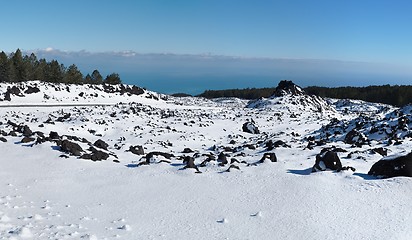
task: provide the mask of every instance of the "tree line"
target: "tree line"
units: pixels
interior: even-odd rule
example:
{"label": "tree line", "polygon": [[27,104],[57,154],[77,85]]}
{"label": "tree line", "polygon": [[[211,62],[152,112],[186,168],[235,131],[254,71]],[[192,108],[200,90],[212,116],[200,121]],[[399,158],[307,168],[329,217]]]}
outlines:
{"label": "tree line", "polygon": [[[412,103],[412,85],[382,85],[380,86],[354,87],[337,87],[333,88],[312,86],[304,88],[305,92],[310,95],[315,95],[323,97],[341,99],[350,99],[361,100],[369,102],[389,104],[395,106],[403,106]],[[248,88],[244,89],[211,90],[208,90],[197,96],[207,98],[236,97],[244,99],[257,99],[262,97],[266,98],[272,96],[276,88]]]}
{"label": "tree line", "polygon": [[270,97],[274,92],[276,88],[248,88],[244,89],[237,89],[215,90],[208,90],[197,96],[211,99],[212,98],[231,97],[235,97],[243,99],[249,99],[247,100],[257,99],[263,97]]}
{"label": "tree line", "polygon": [[37,80],[54,83],[83,84],[120,84],[122,81],[117,73],[108,74],[104,79],[98,70],[94,70],[91,74],[83,75],[75,64],[73,64],[67,67],[57,61],[58,60],[47,61],[43,58],[39,60],[33,52],[29,55],[23,55],[19,48],[15,52],[8,55],[3,51],[0,54],[0,82],[22,82],[32,80]]}
{"label": "tree line", "polygon": [[378,86],[356,87],[340,87],[332,88],[311,86],[304,89],[307,93],[323,97],[335,98],[340,99],[354,99],[377,103],[382,103],[391,105],[396,106],[403,106],[412,103],[412,85],[382,85]]}

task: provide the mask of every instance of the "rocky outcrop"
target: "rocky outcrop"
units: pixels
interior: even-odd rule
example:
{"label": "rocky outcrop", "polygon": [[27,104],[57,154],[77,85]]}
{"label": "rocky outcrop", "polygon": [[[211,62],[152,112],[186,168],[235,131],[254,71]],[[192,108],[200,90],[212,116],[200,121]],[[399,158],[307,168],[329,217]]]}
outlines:
{"label": "rocky outcrop", "polygon": [[404,156],[401,156],[393,158],[385,158],[380,160],[373,165],[368,173],[370,175],[386,178],[401,176],[412,177],[412,152]]}
{"label": "rocky outcrop", "polygon": [[291,81],[287,80],[283,80],[279,82],[278,86],[277,86],[273,95],[276,97],[281,97],[289,94],[294,95],[304,95],[305,93],[305,91]]}

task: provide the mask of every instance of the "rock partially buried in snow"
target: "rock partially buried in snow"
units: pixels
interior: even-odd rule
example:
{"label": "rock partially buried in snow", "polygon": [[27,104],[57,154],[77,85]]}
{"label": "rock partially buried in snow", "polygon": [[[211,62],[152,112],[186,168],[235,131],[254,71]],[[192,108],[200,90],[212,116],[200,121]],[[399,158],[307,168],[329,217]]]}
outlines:
{"label": "rock partially buried in snow", "polygon": [[412,152],[404,156],[399,156],[394,158],[392,157],[388,158],[384,158],[380,160],[373,165],[368,173],[368,175],[370,175],[382,177],[386,178],[399,176],[412,177]]}
{"label": "rock partially buried in snow", "polygon": [[242,128],[243,132],[245,132],[253,134],[259,134],[260,132],[257,126],[252,122],[247,122],[243,124]]}
{"label": "rock partially buried in snow", "polygon": [[329,150],[322,150],[320,154],[316,155],[316,159],[315,164],[312,169],[312,172],[323,171],[328,170],[326,169],[340,171],[342,170],[342,165],[337,153]]}
{"label": "rock partially buried in snow", "polygon": [[142,146],[138,145],[134,146],[130,146],[129,148],[129,151],[133,153],[133,154],[140,155],[144,155],[144,150]]}

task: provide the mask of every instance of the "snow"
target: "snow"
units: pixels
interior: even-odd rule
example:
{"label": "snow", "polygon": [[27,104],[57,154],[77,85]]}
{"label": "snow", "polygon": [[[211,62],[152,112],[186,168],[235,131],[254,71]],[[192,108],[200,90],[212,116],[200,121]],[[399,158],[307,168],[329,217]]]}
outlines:
{"label": "snow", "polygon": [[[253,107],[241,99],[219,99],[214,101],[195,98],[145,98],[151,92],[136,96],[109,95],[86,86],[70,87],[70,92],[58,91],[46,84],[35,82],[43,91],[37,95],[13,96],[11,102],[2,101],[0,105],[93,104],[108,104],[104,106],[65,106],[0,108],[0,130],[10,131],[7,121],[26,124],[34,131],[43,131],[47,136],[50,131],[83,137],[92,142],[101,139],[109,144],[108,152],[115,153],[107,161],[95,162],[71,156],[62,159],[55,143],[51,142],[36,145],[19,143],[23,136],[7,136],[7,142],[0,142],[0,239],[345,239],[409,239],[412,234],[412,179],[404,177],[379,179],[366,175],[371,166],[383,157],[369,152],[370,148],[385,146],[393,155],[404,155],[410,151],[412,143],[408,138],[400,145],[384,145],[376,140],[370,146],[354,147],[337,140],[328,144],[348,150],[338,154],[343,164],[355,167],[356,171],[333,172],[329,171],[310,173],[316,157],[324,146],[316,146],[310,151],[304,138],[312,135],[333,118],[351,120],[357,117],[356,111],[345,114],[323,101],[305,102],[305,106],[290,104],[285,95],[281,100],[282,104],[267,104],[265,108]],[[153,157],[151,165],[139,165],[142,157],[127,151],[130,145],[143,145],[145,152],[160,151],[182,156],[183,148],[190,148],[200,155],[212,152],[211,147],[230,146],[234,147],[253,143],[257,149],[241,149],[246,154],[226,153],[239,160],[255,164],[265,152],[264,145],[257,143],[266,139],[281,140],[292,146],[274,148],[278,162],[267,161],[256,165],[237,164],[241,170],[225,171],[230,165],[220,166],[215,162],[210,162],[197,173],[195,169],[183,169],[184,165],[178,157],[170,159],[171,163],[159,162],[167,158]],[[242,133],[242,124],[253,118],[262,134]],[[72,113],[68,120],[38,127],[49,118],[55,119],[63,113]],[[102,98],[74,99],[80,92],[97,93]],[[53,98],[43,100],[44,90]],[[324,105],[322,113],[316,110],[320,103]],[[291,117],[289,110],[293,111],[299,117]],[[79,143],[84,150],[89,146],[85,143]],[[204,158],[198,157],[196,165]],[[235,139],[234,146],[228,143]]]}

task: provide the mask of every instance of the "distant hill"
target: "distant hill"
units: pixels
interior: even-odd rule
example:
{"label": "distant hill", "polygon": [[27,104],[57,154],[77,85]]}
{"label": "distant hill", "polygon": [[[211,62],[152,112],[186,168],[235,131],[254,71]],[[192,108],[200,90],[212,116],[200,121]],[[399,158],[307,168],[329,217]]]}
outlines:
{"label": "distant hill", "polygon": [[[355,87],[339,87],[333,88],[312,86],[304,88],[303,89],[307,94],[330,98],[345,99],[352,99],[361,100],[369,102],[389,104],[396,106],[403,106],[412,103],[412,85],[383,85],[379,86]],[[276,89],[275,87],[271,88],[254,88],[238,89],[216,90],[208,90],[197,96],[200,97],[210,98],[230,97],[235,97],[245,99],[250,99],[267,98],[273,95]]]}

